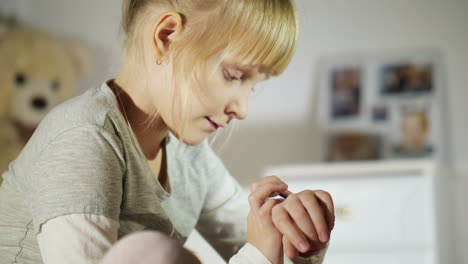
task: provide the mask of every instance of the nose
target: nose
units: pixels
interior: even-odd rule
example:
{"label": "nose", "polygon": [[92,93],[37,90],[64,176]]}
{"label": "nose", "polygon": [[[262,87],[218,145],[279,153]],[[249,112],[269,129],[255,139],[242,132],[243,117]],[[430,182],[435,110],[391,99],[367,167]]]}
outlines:
{"label": "nose", "polygon": [[226,109],[227,114],[231,117],[239,120],[243,120],[247,118],[248,112],[248,96],[242,95],[231,101],[228,105]]}
{"label": "nose", "polygon": [[47,102],[44,98],[40,97],[34,97],[31,103],[34,109],[41,110],[42,110],[47,107]]}

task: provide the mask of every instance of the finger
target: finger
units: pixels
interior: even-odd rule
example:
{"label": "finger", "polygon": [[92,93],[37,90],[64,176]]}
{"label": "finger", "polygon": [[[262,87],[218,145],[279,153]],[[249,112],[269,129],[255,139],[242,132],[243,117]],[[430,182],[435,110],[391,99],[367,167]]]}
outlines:
{"label": "finger", "polygon": [[281,183],[285,184],[279,177],[275,176],[268,176],[254,182],[250,185],[250,191],[252,192],[256,191],[256,189],[267,183],[274,183],[281,184]]}
{"label": "finger", "polygon": [[302,202],[314,224],[317,233],[321,242],[326,243],[329,239],[329,230],[327,222],[325,218],[323,210],[319,202],[314,193],[309,191],[307,195],[299,195],[299,197]]}
{"label": "finger", "polygon": [[278,205],[273,208],[272,217],[274,223],[277,229],[292,242],[293,245],[301,252],[306,252],[310,246],[307,239],[293,221],[289,215],[287,210],[282,207],[284,206]]}
{"label": "finger", "polygon": [[274,206],[282,202],[281,201],[280,199],[268,199],[261,207],[259,210],[260,214],[264,216],[269,216],[269,218],[272,214],[272,210]]}
{"label": "finger", "polygon": [[278,194],[280,195],[280,196],[284,198],[286,198],[290,195],[293,194],[291,191],[287,190]]}
{"label": "finger", "polygon": [[299,253],[297,250],[288,239],[284,236],[283,237],[283,247],[284,251],[286,254],[291,260],[296,258],[299,254]]}
{"label": "finger", "polygon": [[294,222],[295,222],[297,226],[310,240],[315,241],[319,239],[318,235],[313,222],[312,222],[311,218],[306,210],[303,205],[302,202],[297,195],[290,195],[285,203],[284,207],[288,212]]}
{"label": "finger", "polygon": [[327,192],[319,190],[314,192],[316,193],[315,194],[321,203],[321,204],[323,208],[326,212],[326,216],[328,224],[330,228],[329,232],[330,231],[334,228],[335,222],[334,204],[332,196]]}
{"label": "finger", "polygon": [[266,183],[259,187],[249,195],[249,202],[252,209],[256,211],[257,210],[262,206],[267,198],[271,196],[275,193],[278,193],[283,191],[287,189],[287,185],[280,183],[276,183],[268,182],[270,183]]}

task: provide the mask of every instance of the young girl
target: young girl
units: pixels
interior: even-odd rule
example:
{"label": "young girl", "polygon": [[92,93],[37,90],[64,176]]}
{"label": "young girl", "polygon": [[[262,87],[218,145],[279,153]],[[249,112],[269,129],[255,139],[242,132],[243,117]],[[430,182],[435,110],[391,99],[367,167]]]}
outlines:
{"label": "young girl", "polygon": [[[157,253],[180,246],[195,227],[229,263],[283,263],[284,253],[296,263],[321,263],[334,224],[333,203],[329,194],[323,191],[304,191],[293,195],[279,178],[270,176],[253,183],[248,198],[207,143],[207,135],[226,126],[234,119],[246,119],[248,98],[256,83],[282,73],[291,60],[297,40],[297,20],[292,0],[124,0],[123,28],[127,35],[125,64],[118,76],[57,107],[48,114],[22,152],[3,175],[4,181],[0,189],[0,256],[3,263],[99,263],[109,250],[103,262],[108,263],[125,263],[126,259],[117,256],[134,256],[126,263],[154,263]],[[197,263],[192,255],[176,258],[166,254],[167,263]],[[271,199],[279,194],[285,199]],[[144,230],[155,230],[161,233],[152,233]],[[181,246],[176,252],[186,252]]]}

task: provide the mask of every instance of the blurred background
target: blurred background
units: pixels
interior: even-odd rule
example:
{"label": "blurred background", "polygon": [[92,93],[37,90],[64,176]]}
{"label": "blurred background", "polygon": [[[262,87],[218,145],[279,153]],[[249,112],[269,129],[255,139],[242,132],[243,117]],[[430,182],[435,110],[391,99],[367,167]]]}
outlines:
{"label": "blurred background", "polygon": [[[284,74],[260,85],[249,106],[249,118],[237,124],[227,144],[223,144],[226,132],[216,139],[214,146],[230,171],[244,186],[266,174],[283,172],[285,177],[298,186],[310,188],[329,187],[337,192],[359,186],[360,193],[370,194],[357,202],[367,202],[380,195],[392,195],[409,186],[427,186],[424,196],[414,190],[414,197],[418,197],[415,208],[427,208],[423,215],[414,214],[414,219],[399,219],[402,230],[407,222],[428,223],[431,235],[426,241],[414,242],[424,244],[423,257],[414,257],[412,262],[396,259],[388,260],[389,263],[468,263],[468,229],[465,224],[468,219],[467,201],[468,179],[468,123],[463,116],[468,112],[466,101],[468,97],[468,0],[396,0],[392,1],[376,0],[335,1],[297,0],[300,20],[300,35],[297,51],[290,66]],[[122,60],[120,24],[121,3],[114,0],[82,1],[46,0],[1,0],[0,10],[4,16],[14,16],[21,22],[39,28],[62,38],[75,39],[86,45],[89,57],[93,59],[93,72],[79,82],[77,94],[118,74]],[[363,258],[361,263],[374,263],[387,254],[366,247],[365,243],[354,251]],[[423,129],[414,123],[404,121],[407,113],[424,113]],[[341,264],[337,255],[353,257],[337,248],[330,258]],[[426,139],[416,151],[414,130]],[[383,205],[375,207],[372,215],[384,215],[388,208]],[[404,252],[420,250],[416,244],[396,250]],[[335,193],[338,197],[353,200],[356,194]],[[337,243],[345,247],[349,241],[340,237]],[[405,191],[406,199],[411,200],[412,188]],[[366,175],[368,182],[359,185],[361,175]],[[341,208],[341,215],[346,216],[351,209]],[[393,187],[386,190],[379,190],[383,183]],[[369,243],[381,243],[369,238]]]}

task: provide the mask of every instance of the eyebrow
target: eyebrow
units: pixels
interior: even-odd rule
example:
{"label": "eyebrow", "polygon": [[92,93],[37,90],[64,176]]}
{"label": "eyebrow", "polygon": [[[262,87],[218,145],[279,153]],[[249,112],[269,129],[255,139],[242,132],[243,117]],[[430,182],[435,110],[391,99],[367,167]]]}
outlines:
{"label": "eyebrow", "polygon": [[[240,65],[236,63],[229,62],[225,62],[224,64],[226,67],[230,67],[242,72],[243,74],[246,73],[247,77],[250,78],[254,73],[253,69],[254,67],[246,65],[244,66]],[[263,67],[260,67],[259,71],[256,72],[258,76],[259,75],[265,75],[265,79],[264,77],[263,80],[268,80],[270,76],[269,72]]]}

